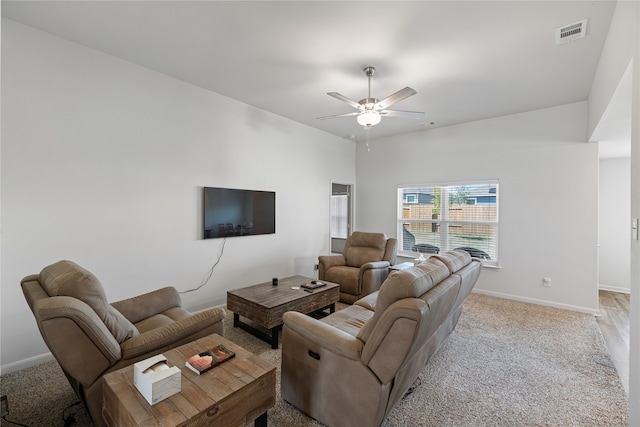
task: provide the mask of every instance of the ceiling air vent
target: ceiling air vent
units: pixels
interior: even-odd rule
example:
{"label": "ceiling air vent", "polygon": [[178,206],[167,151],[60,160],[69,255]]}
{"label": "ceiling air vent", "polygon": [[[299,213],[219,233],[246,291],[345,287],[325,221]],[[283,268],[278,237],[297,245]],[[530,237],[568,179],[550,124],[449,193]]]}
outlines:
{"label": "ceiling air vent", "polygon": [[586,34],[587,24],[587,18],[578,22],[567,25],[556,29],[556,44],[560,44],[579,39],[584,38]]}

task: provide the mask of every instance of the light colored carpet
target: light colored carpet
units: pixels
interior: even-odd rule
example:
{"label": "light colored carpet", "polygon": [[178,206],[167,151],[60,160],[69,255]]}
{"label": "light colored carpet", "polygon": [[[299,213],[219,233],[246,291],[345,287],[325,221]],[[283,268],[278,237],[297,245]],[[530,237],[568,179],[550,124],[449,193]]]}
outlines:
{"label": "light colored carpet", "polygon": [[[628,426],[628,402],[595,320],[594,316],[473,294],[464,303],[463,313],[456,329],[420,375],[415,391],[400,402],[382,426],[474,426]],[[56,363],[49,363],[1,377],[2,394],[8,394],[11,412],[7,418],[33,427],[62,425],[62,410],[75,399],[72,392]],[[276,405],[268,414],[269,425],[278,427],[321,426],[280,398],[278,368]],[[226,337],[280,367],[281,352],[243,331],[231,327],[231,312],[225,323]],[[75,407],[66,412],[76,414],[77,425],[89,425],[83,408]],[[11,425],[2,421],[2,427]]]}

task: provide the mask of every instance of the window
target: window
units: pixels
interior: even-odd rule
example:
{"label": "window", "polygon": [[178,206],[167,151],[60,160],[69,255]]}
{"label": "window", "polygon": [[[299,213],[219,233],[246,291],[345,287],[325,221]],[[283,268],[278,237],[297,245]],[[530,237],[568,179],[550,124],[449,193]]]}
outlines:
{"label": "window", "polygon": [[402,186],[398,188],[398,231],[400,252],[416,257],[418,253],[431,254],[459,249],[465,250],[475,257],[482,258],[486,265],[498,265],[498,205],[499,201],[497,181],[483,181],[448,185]]}

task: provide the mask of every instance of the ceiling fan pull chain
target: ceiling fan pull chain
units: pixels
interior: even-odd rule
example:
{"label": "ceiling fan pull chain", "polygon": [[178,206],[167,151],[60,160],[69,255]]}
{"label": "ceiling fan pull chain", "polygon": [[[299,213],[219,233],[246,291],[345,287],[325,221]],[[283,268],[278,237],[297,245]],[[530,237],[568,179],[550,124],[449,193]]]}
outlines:
{"label": "ceiling fan pull chain", "polygon": [[371,154],[371,151],[369,143],[370,141],[370,126],[367,126],[365,130],[366,134],[366,141],[365,145],[367,149],[368,154]]}

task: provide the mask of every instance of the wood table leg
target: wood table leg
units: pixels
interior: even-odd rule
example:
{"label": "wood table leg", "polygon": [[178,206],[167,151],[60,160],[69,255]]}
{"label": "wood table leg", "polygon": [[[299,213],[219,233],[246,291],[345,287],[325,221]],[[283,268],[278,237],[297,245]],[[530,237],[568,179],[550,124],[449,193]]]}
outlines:
{"label": "wood table leg", "polygon": [[254,422],[254,426],[257,427],[267,427],[267,412],[265,412],[257,418],[256,419]]}
{"label": "wood table leg", "polygon": [[234,327],[238,327],[246,331],[268,343],[272,345],[272,349],[279,349],[279,332],[282,328],[282,324],[273,328],[267,330],[267,333],[264,332],[264,328],[259,329],[241,321],[238,314],[234,313]]}
{"label": "wood table leg", "polygon": [[234,312],[233,317],[233,325],[234,327],[238,327],[239,323],[239,314],[238,314]]}

